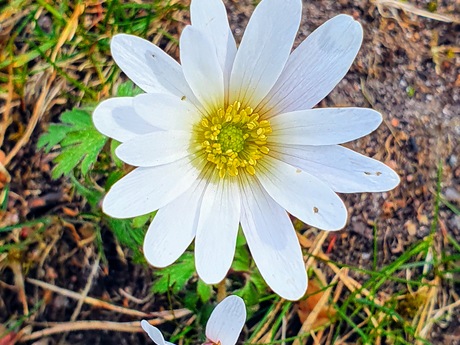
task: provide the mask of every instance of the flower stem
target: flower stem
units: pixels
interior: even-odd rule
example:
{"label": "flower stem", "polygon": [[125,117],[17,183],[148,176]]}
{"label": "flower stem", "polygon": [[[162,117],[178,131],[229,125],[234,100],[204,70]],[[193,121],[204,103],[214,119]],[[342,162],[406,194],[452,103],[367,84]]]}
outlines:
{"label": "flower stem", "polygon": [[217,289],[217,301],[218,303],[222,301],[227,295],[225,280],[224,278],[219,284],[218,282]]}

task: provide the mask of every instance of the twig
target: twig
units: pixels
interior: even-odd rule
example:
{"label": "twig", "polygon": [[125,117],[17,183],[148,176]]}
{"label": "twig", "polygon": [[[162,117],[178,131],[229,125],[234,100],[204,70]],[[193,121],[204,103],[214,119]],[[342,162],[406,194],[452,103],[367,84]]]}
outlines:
{"label": "twig", "polygon": [[124,297],[133,302],[141,305],[146,303],[152,298],[152,294],[148,295],[142,299],[138,298],[135,297],[130,294],[121,288],[119,288],[118,292]]}
{"label": "twig", "polygon": [[[77,331],[102,330],[122,332],[129,332],[131,333],[142,332],[140,321],[122,323],[116,322],[102,321],[93,320],[89,321],[78,321],[62,323],[56,323],[51,327],[38,331],[34,332],[29,335],[25,335],[20,338],[19,341],[24,342],[34,340],[55,334]],[[152,319],[147,321],[152,325],[156,326],[174,319],[172,312],[169,312],[170,314],[161,318]],[[175,316],[179,318],[189,315],[191,311],[184,309],[174,311]]]}
{"label": "twig", "polygon": [[[94,298],[89,297],[83,298],[84,303],[92,305],[99,308],[103,308],[109,310],[114,311],[119,313],[136,317],[147,317],[155,314],[153,313],[146,313],[131,309],[114,305],[110,303]],[[30,278],[25,279],[27,282],[40,287],[46,290],[52,291],[73,299],[80,300],[82,296],[78,293],[52,285],[48,283]]]}
{"label": "twig", "polygon": [[100,258],[99,254],[94,263],[86,285],[84,289],[81,294],[76,307],[70,319],[71,321],[75,321],[77,318],[85,301],[86,296],[87,297],[92,285],[95,276],[99,267]]}

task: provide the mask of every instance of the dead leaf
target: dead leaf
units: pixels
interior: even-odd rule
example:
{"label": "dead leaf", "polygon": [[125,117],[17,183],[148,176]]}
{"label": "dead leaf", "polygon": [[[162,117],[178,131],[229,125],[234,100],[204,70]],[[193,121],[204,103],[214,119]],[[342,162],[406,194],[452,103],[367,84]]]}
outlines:
{"label": "dead leaf", "polygon": [[[298,315],[301,323],[303,324],[309,315],[317,305],[324,294],[326,290],[320,286],[316,280],[310,280],[308,287],[306,292],[307,298],[303,300],[298,302]],[[336,313],[334,309],[326,302],[321,308],[318,313],[314,328],[327,323],[334,317]]]}

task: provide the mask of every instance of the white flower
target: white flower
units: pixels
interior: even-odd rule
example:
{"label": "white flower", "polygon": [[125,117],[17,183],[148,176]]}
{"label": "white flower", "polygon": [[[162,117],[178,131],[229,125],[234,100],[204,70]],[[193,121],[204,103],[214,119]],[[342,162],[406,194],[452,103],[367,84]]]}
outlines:
{"label": "white flower", "polygon": [[102,133],[122,142],[115,153],[125,162],[138,167],[114,185],[103,200],[103,211],[112,217],[129,218],[159,210],[149,228],[144,243],[144,255],[153,266],[162,267],[172,264],[195,239],[195,257],[197,273],[206,283],[218,283],[224,278],[232,263],[239,224],[242,228],[252,255],[262,275],[270,287],[283,298],[294,300],[303,296],[307,286],[307,277],[300,245],[287,212],[308,224],[324,230],[339,230],[347,223],[347,209],[336,193],[389,191],[399,183],[397,174],[385,165],[339,145],[366,135],[378,127],[382,119],[379,113],[371,109],[349,108],[310,109],[326,96],[345,75],[358,52],[362,39],[362,28],[351,16],[340,15],[328,21],[315,31],[291,54],[291,49],[301,18],[301,0],[264,0],[256,7],[238,50],[230,30],[224,5],[220,0],[193,0],[191,6],[191,25],[184,29],[180,39],[181,65],[156,46],[138,37],[121,34],[112,38],[111,51],[117,65],[146,93],[133,98],[114,98],[102,102],[94,112],[94,123]]}
{"label": "white flower", "polygon": [[[206,336],[208,340],[204,345],[235,345],[246,320],[246,310],[244,302],[240,297],[234,295],[226,297],[221,303],[219,303],[213,311],[208,321],[206,328]],[[149,324],[147,321],[143,320],[141,323],[142,328],[157,345],[175,345],[165,340],[161,332],[155,327]]]}

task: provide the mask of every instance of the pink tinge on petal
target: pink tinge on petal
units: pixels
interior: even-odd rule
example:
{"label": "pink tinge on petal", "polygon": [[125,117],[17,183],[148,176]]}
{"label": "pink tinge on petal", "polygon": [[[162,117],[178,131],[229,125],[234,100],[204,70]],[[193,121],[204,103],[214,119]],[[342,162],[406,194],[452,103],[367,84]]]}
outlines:
{"label": "pink tinge on petal", "polygon": [[220,303],[215,308],[210,317],[206,326],[206,334],[209,344],[235,345],[246,320],[246,308],[243,300],[239,296],[233,295],[227,297]]}

